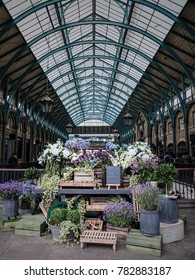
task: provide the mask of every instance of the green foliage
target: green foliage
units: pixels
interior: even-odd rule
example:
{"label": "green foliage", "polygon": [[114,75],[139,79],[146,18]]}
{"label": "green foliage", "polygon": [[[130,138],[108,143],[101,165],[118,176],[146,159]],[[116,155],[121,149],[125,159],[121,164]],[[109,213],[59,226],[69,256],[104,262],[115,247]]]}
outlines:
{"label": "green foliage", "polygon": [[52,210],[48,223],[49,221],[49,224],[53,225],[60,226],[60,224],[61,222],[66,220],[67,218],[67,209],[63,208],[55,208]]}
{"label": "green foliage", "polygon": [[78,238],[80,233],[84,230],[84,224],[85,204],[85,200],[80,198],[74,207],[74,198],[75,197],[66,199],[67,204],[67,208],[66,209],[62,208],[55,208],[51,213],[51,215],[48,222],[49,224],[58,225],[60,228],[60,234],[59,238],[61,243],[67,240],[67,235],[72,231],[74,235],[75,240],[76,239]]}
{"label": "green foliage", "polygon": [[37,180],[39,178],[40,174],[39,170],[37,168],[33,167],[29,168],[27,168],[24,173],[24,177],[25,179],[30,181]]}
{"label": "green foliage", "polygon": [[71,220],[70,221],[75,224],[79,224],[81,218],[81,214],[80,214],[79,210],[75,209],[73,209],[67,212],[67,220]]}
{"label": "green foliage", "polygon": [[158,181],[158,182],[162,182],[166,183],[171,182],[175,179],[174,178],[178,176],[178,172],[176,168],[173,164],[169,163],[162,163],[158,165],[155,170],[155,175]]}
{"label": "green foliage", "polygon": [[45,189],[42,200],[44,206],[46,210],[48,210],[50,206],[51,206],[56,195],[57,193],[58,195],[59,189],[60,177],[57,175],[50,176],[49,174],[45,174],[42,178],[41,183],[38,187],[40,189]]}
{"label": "green foliage", "polygon": [[134,192],[136,193],[134,195],[136,200],[142,209],[150,211],[156,210],[159,208],[160,194],[158,190],[154,188],[149,185],[145,184],[144,184],[135,188]]}
{"label": "green foliage", "polygon": [[72,231],[74,235],[74,238],[78,239],[80,233],[79,228],[76,224],[73,223],[69,220],[67,220],[60,223],[60,234],[59,238],[61,243],[67,240],[68,233],[69,235],[71,232]]}

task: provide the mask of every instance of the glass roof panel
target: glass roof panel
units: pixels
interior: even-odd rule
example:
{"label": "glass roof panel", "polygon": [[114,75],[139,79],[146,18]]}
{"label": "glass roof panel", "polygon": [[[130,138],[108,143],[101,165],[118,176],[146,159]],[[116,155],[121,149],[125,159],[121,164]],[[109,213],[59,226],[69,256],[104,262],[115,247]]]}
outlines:
{"label": "glass roof panel", "polygon": [[[87,0],[69,1],[61,0],[56,5],[52,4],[42,8],[26,16],[21,20],[17,22],[18,27],[31,49],[43,70],[48,72],[48,77],[54,88],[69,111],[72,115],[74,121],[77,123],[96,114],[97,101],[99,114],[103,119],[103,115],[108,121],[114,122],[120,112],[150,63],[160,46],[155,40],[163,41],[174,23],[174,20],[163,14],[163,10],[159,11],[147,6],[147,1],[143,4],[138,3],[131,7],[133,1],[122,0],[118,1],[112,0],[101,0],[91,1]],[[11,15],[15,19],[24,12],[38,4],[44,4],[46,0],[3,0]],[[178,17],[187,0],[147,0]],[[71,27],[67,25],[72,22],[96,20],[95,24],[90,23]],[[109,105],[117,106],[117,112],[114,117],[109,117],[109,112],[114,112]],[[53,29],[61,25],[65,25],[64,29],[53,32]],[[38,37],[46,31],[52,31],[47,36],[43,38]],[[95,58],[75,59],[86,55],[96,56]],[[112,25],[112,21],[128,25],[118,26]],[[87,102],[80,104],[79,100],[83,96]],[[65,48],[53,53],[49,53],[60,47]],[[133,8],[131,16],[128,21],[128,16],[132,7]],[[91,111],[88,110],[89,102],[91,103]],[[99,20],[104,20],[104,24],[100,24]],[[90,43],[91,39],[98,42]],[[131,26],[137,30],[130,30]],[[154,37],[149,39],[148,35]],[[110,59],[103,57],[107,55]],[[32,40],[37,40],[32,44]],[[116,57],[116,61],[111,59]],[[52,71],[47,71],[53,67]],[[120,59],[125,62],[119,62]],[[124,94],[128,91],[128,95]]]}

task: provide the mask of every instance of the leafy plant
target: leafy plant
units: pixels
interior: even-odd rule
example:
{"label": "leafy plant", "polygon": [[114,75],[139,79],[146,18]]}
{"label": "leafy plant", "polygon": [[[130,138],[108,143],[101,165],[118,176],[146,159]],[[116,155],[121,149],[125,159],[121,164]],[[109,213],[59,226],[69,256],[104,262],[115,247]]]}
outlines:
{"label": "leafy plant", "polygon": [[142,209],[150,211],[156,210],[159,208],[160,196],[159,190],[156,188],[151,187],[149,184],[140,184],[133,189],[133,193],[134,197]]}
{"label": "leafy plant", "polygon": [[32,168],[27,168],[24,173],[24,178],[27,180],[32,181],[38,179],[40,175],[40,171],[36,168],[34,167],[30,167]]}
{"label": "leafy plant", "polygon": [[35,207],[35,202],[36,196],[34,192],[34,190],[36,186],[37,185],[31,184],[30,184],[26,182],[27,183],[23,183],[23,192],[21,196],[19,198],[19,202],[20,208],[27,209],[25,208],[29,208],[34,209]]}
{"label": "leafy plant", "polygon": [[51,206],[56,195],[58,194],[59,190],[60,177],[57,175],[50,176],[49,174],[45,174],[42,178],[41,183],[38,187],[40,189],[44,189],[44,191],[42,199],[43,204],[46,210],[48,210],[50,206]]}
{"label": "leafy plant", "polygon": [[173,181],[174,178],[178,176],[178,172],[176,168],[173,164],[169,163],[163,163],[159,164],[155,169],[154,172],[156,177],[159,182],[166,182],[164,183],[168,182]]}
{"label": "leafy plant", "polygon": [[133,206],[133,204],[126,201],[115,201],[106,206],[103,213],[104,218],[107,222],[108,223],[115,226],[126,227],[130,225],[134,220],[135,218],[135,214]]}
{"label": "leafy plant", "polygon": [[59,238],[61,243],[67,240],[67,237],[71,232],[72,231],[74,235],[74,238],[78,239],[80,233],[79,228],[77,225],[69,220],[67,220],[60,223],[60,234]]}
{"label": "leafy plant", "polygon": [[52,211],[48,221],[49,224],[57,226],[61,226],[60,225],[61,222],[66,220],[67,218],[67,209],[65,208],[54,208]]}

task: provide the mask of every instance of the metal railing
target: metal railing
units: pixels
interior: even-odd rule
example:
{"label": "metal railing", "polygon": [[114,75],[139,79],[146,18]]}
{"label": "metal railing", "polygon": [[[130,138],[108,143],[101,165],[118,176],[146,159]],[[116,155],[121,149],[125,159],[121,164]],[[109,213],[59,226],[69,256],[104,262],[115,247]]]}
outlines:
{"label": "metal railing", "polygon": [[179,194],[181,198],[186,199],[195,199],[195,168],[177,168],[177,169],[179,173],[178,177],[174,180],[173,189],[174,193],[175,193]]}
{"label": "metal railing", "polygon": [[[20,181],[24,179],[24,173],[26,169],[9,168],[0,168],[0,183],[3,183],[12,179],[13,180],[18,180]],[[44,169],[39,169],[40,175],[41,177],[41,174],[43,170]]]}

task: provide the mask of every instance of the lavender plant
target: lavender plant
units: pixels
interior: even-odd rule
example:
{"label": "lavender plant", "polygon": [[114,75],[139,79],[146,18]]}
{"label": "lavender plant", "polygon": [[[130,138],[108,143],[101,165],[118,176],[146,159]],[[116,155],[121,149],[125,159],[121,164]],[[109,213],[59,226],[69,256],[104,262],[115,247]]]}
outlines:
{"label": "lavender plant", "polygon": [[23,193],[23,187],[22,183],[16,180],[10,180],[8,181],[0,184],[0,197],[3,199],[18,199]]}
{"label": "lavender plant", "polygon": [[125,201],[116,201],[112,203],[111,203],[105,207],[103,214],[104,220],[108,221],[106,222],[108,223],[115,226],[123,227],[127,227],[132,223],[133,223],[136,217],[136,215],[134,211],[133,204],[129,202]]}

